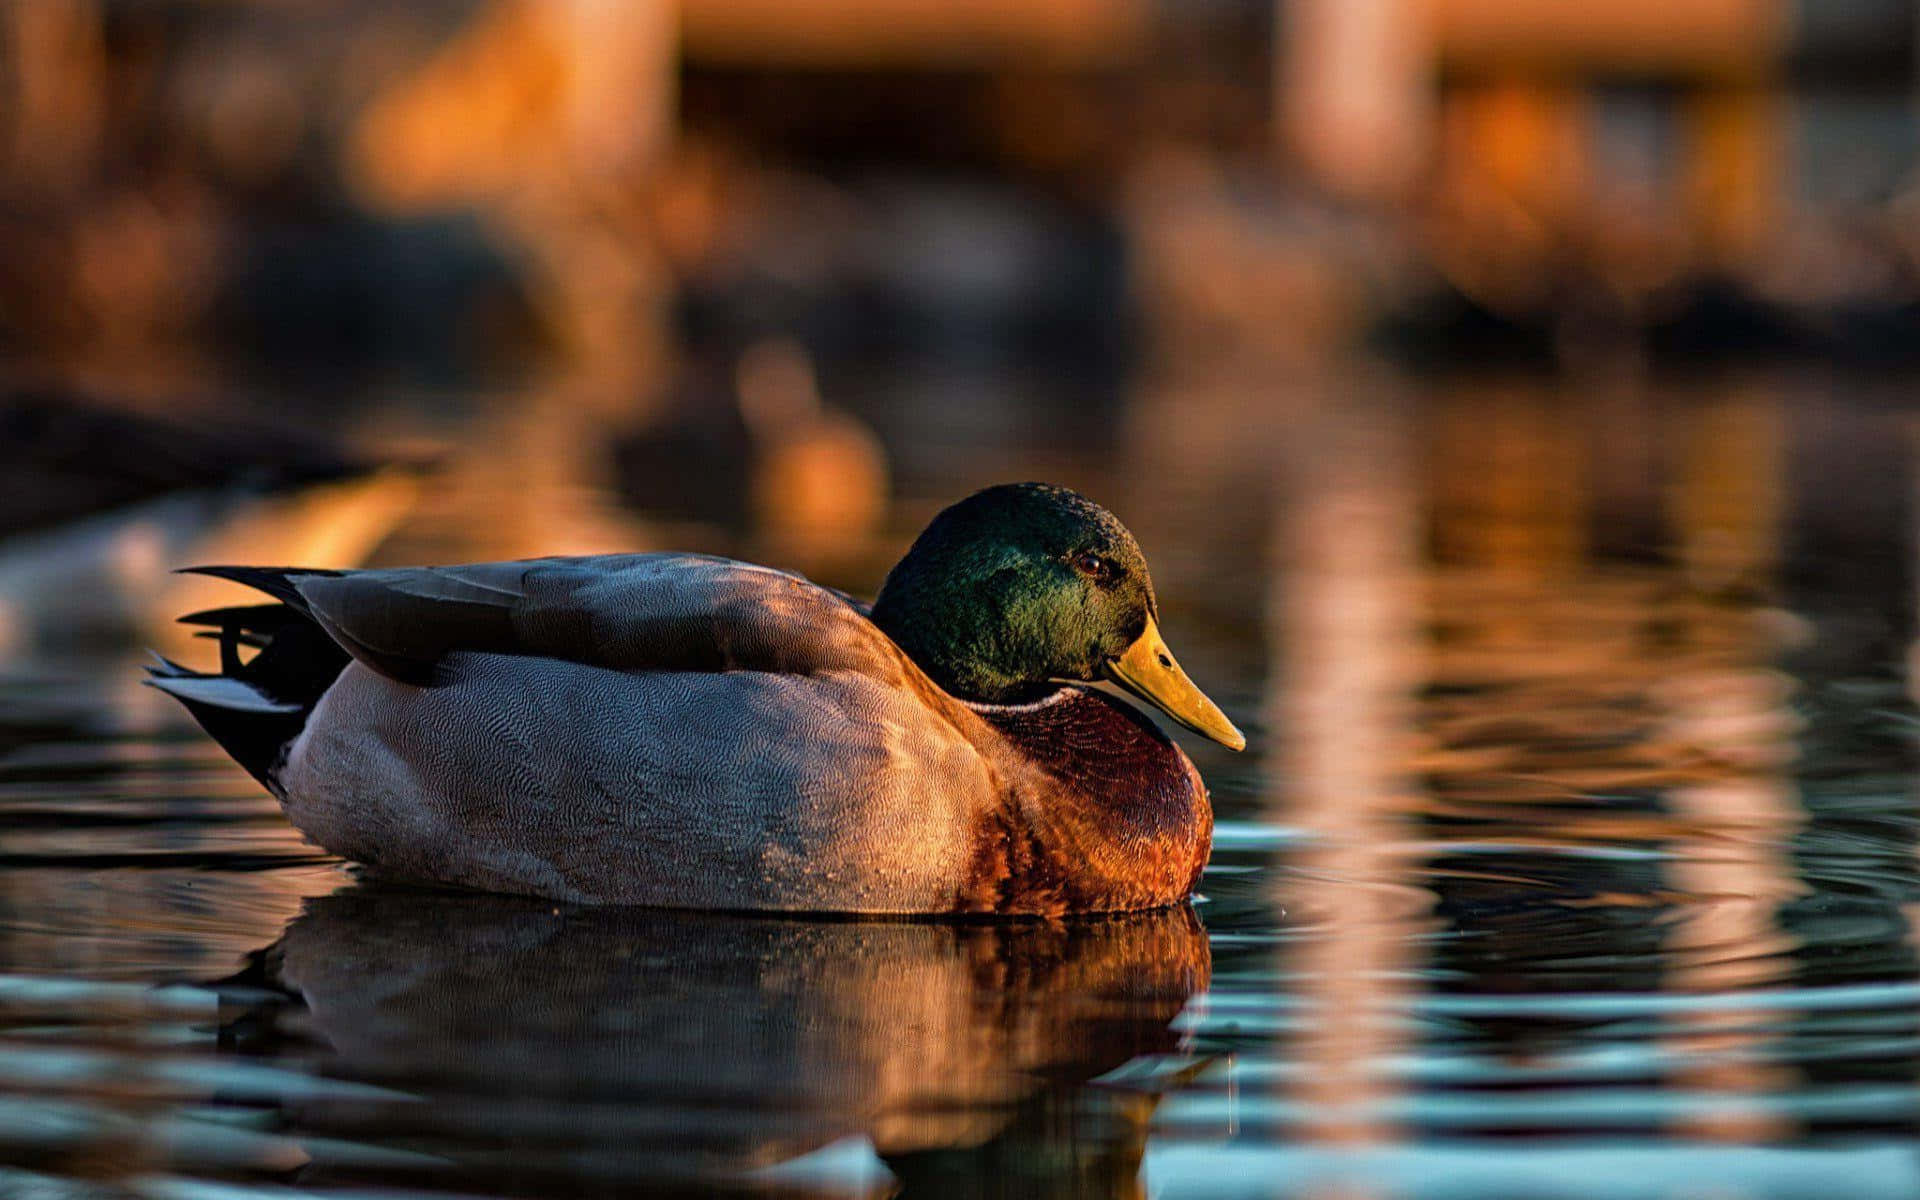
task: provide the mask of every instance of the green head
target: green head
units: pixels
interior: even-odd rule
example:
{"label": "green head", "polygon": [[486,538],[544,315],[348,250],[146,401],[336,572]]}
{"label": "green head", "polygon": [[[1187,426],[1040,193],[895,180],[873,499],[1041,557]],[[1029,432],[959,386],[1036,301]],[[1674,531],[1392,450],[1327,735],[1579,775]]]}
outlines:
{"label": "green head", "polygon": [[1110,512],[1074,491],[1050,485],[1027,483],[996,486],[974,494],[941,512],[889,574],[873,607],[873,620],[939,685],[960,698],[1008,703],[1033,696],[1060,680],[1111,680],[1151,701],[1185,724],[1238,750],[1244,738],[1182,672],[1159,636],[1155,595],[1144,556],[1132,535]]}

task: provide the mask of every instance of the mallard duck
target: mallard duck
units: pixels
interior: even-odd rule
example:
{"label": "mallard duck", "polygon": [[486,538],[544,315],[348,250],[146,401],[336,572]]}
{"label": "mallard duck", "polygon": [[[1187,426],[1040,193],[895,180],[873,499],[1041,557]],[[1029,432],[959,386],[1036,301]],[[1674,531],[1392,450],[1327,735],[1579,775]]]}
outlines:
{"label": "mallard duck", "polygon": [[201,674],[162,659],[150,682],[183,701],[206,730],[280,799],[291,822],[321,847],[392,877],[573,901],[725,910],[1041,914],[1149,909],[1185,900],[1209,854],[1212,819],[1206,787],[1188,757],[1134,706],[1084,683],[1108,679],[1197,732],[1238,750],[1246,739],[1184,673],[1162,640],[1149,570],[1136,540],[1110,512],[1073,491],[1040,483],[990,487],[942,511],[888,575],[872,607],[781,570],[702,555],[655,553],[351,571],[215,566],[190,569],[255,586],[277,602],[194,614],[182,620],[218,630],[222,670]]}

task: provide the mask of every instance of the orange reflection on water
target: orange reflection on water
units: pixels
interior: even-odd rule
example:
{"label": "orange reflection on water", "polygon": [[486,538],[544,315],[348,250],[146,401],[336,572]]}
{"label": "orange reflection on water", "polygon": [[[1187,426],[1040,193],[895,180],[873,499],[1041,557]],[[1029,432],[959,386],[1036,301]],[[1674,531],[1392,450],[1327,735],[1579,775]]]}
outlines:
{"label": "orange reflection on water", "polygon": [[[1497,435],[1472,433],[1477,404],[1463,404],[1441,423],[1457,438],[1435,462],[1442,476],[1439,545],[1456,564],[1436,578],[1434,682],[1447,685],[1424,703],[1421,722],[1431,739],[1419,759],[1439,802],[1434,813],[1474,820],[1476,835],[1526,841],[1659,846],[1665,888],[1644,896],[1595,893],[1581,904],[1671,904],[1661,990],[1704,1001],[1674,1008],[1663,1044],[1671,1053],[1668,1083],[1701,1094],[1674,1124],[1688,1136],[1744,1142],[1786,1137],[1794,1120],[1751,1099],[1789,1091],[1796,1074],[1777,1063],[1778,1016],[1711,999],[1792,984],[1794,939],[1775,920],[1780,905],[1804,892],[1788,850],[1808,816],[1790,779],[1798,727],[1787,703],[1791,681],[1771,668],[1782,626],[1750,600],[1769,591],[1780,552],[1783,468],[1777,396],[1735,382],[1701,403],[1662,411],[1675,425],[1669,485],[1650,473],[1654,495],[1601,495],[1581,483],[1599,476],[1571,436],[1572,419],[1534,398],[1517,412],[1505,406]],[[1662,520],[1674,564],[1598,566],[1590,530],[1644,504]]]}
{"label": "orange reflection on water", "polygon": [[[1692,900],[1670,932],[1669,985],[1674,991],[1708,993],[1791,985],[1794,939],[1774,922],[1778,906],[1807,890],[1795,872],[1787,849],[1808,818],[1788,774],[1795,760],[1797,724],[1787,705],[1790,680],[1768,667],[1778,640],[1755,614],[1703,606],[1686,629],[1698,666],[1677,674],[1658,690],[1670,713],[1669,737],[1706,758],[1717,776],[1670,790],[1667,803],[1684,833],[1675,843],[1669,873],[1675,887]],[[1770,589],[1780,533],[1782,448],[1777,396],[1750,387],[1734,389],[1696,414],[1680,443],[1683,457],[1674,503],[1681,561],[1690,578],[1705,587]],[[1795,1072],[1767,1061],[1769,1045],[1779,1037],[1776,1017],[1706,1007],[1675,1014],[1675,1082],[1721,1096],[1762,1095],[1786,1090]],[[1731,1142],[1783,1137],[1791,1131],[1791,1119],[1734,1102],[1698,1108],[1678,1123],[1682,1133]]]}
{"label": "orange reflection on water", "polygon": [[1269,819],[1301,827],[1310,843],[1278,881],[1277,904],[1312,933],[1288,952],[1282,969],[1297,973],[1305,992],[1302,1031],[1280,1053],[1304,1066],[1291,1090],[1313,1138],[1340,1144],[1387,1142],[1396,1135],[1379,1110],[1391,1086],[1384,1063],[1402,1048],[1431,896],[1405,885],[1411,869],[1402,823],[1411,786],[1402,771],[1410,746],[1410,690],[1418,676],[1416,496],[1405,463],[1404,426],[1377,402],[1321,413],[1299,437],[1303,451],[1288,456],[1273,542],[1277,587],[1266,618],[1277,669],[1267,701],[1267,726],[1288,731],[1278,773],[1269,783]]}

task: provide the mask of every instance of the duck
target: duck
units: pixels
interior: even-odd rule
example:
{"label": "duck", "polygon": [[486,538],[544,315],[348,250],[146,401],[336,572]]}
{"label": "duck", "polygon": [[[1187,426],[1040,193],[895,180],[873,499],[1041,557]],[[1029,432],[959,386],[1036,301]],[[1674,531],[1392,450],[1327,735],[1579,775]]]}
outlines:
{"label": "duck", "polygon": [[1159,908],[1188,901],[1209,855],[1213,822],[1208,790],[1190,758],[1154,721],[1103,682],[1234,751],[1247,739],[1183,671],[1162,637],[1153,582],[1137,540],[1109,510],[1064,486],[1023,482],[985,488],[940,511],[888,573],[871,605],[780,569],[700,554],[652,552],[436,566],[328,570],[215,565],[185,569],[251,586],[271,599],[183,616],[220,644],[217,672],[159,659],[147,682],[180,700],[208,734],[277,798],[290,822],[312,842],[382,878],[584,904],[799,913],[1050,917]]}

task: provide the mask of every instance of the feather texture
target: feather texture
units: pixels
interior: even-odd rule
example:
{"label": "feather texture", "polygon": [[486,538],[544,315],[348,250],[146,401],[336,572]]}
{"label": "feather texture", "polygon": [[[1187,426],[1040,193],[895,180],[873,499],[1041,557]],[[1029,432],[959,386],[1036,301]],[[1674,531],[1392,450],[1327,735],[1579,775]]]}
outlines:
{"label": "feather texture", "polygon": [[[914,913],[966,911],[1035,913],[1156,907],[1183,899],[1205,858],[1211,819],[1198,777],[1179,749],[1125,704],[1084,688],[1063,688],[1043,707],[969,704],[941,690],[850,598],[783,571],[701,555],[640,554],[360,571],[200,567],[266,592],[281,603],[213,610],[188,619],[220,630],[224,673],[189,678],[163,666],[154,684],[178,696],[281,797],[290,820],[321,846],[394,876],[577,901],[721,909]],[[238,647],[261,641],[266,647],[241,667]]]}
{"label": "feather texture", "polygon": [[192,568],[261,589],[308,615],[355,658],[389,678],[426,687],[440,682],[435,668],[455,650],[537,656],[618,670],[767,670],[800,673],[848,669],[898,678],[905,657],[846,597],[785,572],[726,559],[686,554],[638,554],[340,572],[230,567]]}

